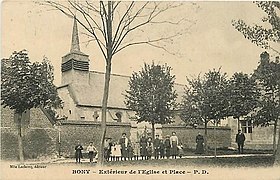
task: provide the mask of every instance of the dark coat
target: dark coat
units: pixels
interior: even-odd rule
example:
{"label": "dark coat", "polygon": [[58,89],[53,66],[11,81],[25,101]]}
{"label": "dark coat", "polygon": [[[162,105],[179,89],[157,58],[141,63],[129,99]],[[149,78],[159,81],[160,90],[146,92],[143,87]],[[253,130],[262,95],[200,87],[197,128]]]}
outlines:
{"label": "dark coat", "polygon": [[236,143],[244,143],[245,139],[246,139],[244,134],[242,133],[240,134],[236,134]]}
{"label": "dark coat", "polygon": [[141,137],[140,140],[139,145],[140,143],[140,155],[142,156],[146,156],[147,154],[147,139],[145,137]]}
{"label": "dark coat", "polygon": [[75,147],[75,156],[76,158],[81,157],[82,157],[82,154],[83,146],[79,144],[76,146]]}
{"label": "dark coat", "polygon": [[153,146],[154,144],[154,149],[159,149],[160,147],[160,139],[156,138],[154,141]]}

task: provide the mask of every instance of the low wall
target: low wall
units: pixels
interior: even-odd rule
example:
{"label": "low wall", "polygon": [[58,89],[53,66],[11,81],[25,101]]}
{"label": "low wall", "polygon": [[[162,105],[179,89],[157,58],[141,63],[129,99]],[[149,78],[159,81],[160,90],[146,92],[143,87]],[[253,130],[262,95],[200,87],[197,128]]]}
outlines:
{"label": "low wall", "polygon": [[[196,146],[196,136],[197,136],[199,132],[204,136],[204,132],[205,132],[204,128],[200,127],[196,128],[189,127],[176,125],[163,125],[162,130],[162,135],[164,136],[173,134],[171,133],[175,131],[178,138],[180,143],[181,143],[185,146],[183,147],[194,149]],[[217,147],[220,148],[226,147],[230,147],[231,143],[231,130],[230,128],[222,127],[217,127],[216,129],[216,133]],[[214,148],[215,144],[215,135],[214,128],[212,127],[208,127],[207,132],[207,141],[208,145],[210,148]]]}
{"label": "low wall", "polygon": [[[101,147],[100,146],[101,138],[101,126],[99,122],[87,121],[71,121],[67,120],[69,121],[62,121],[60,126],[61,132],[60,138],[61,144],[61,155],[62,155],[66,157],[70,157],[74,156],[75,151],[74,147],[77,145],[78,139],[82,145],[83,145],[84,150],[89,144],[89,142],[93,142],[94,146],[97,148]],[[113,142],[117,141],[121,138],[121,134],[125,132],[127,135],[127,137],[130,137],[130,127],[131,127],[130,123],[117,123],[111,122],[112,123],[107,123],[106,137],[111,137]]]}

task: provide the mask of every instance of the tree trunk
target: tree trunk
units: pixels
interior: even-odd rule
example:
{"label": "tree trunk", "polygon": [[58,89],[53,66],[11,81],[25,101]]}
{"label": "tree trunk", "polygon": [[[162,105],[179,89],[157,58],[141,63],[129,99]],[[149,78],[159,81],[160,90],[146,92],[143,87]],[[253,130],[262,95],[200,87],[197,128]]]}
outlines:
{"label": "tree trunk", "polygon": [[107,107],[109,92],[109,87],[111,70],[112,54],[112,9],[112,2],[110,1],[108,1],[108,9],[106,22],[107,36],[107,41],[106,46],[107,52],[106,65],[105,82],[103,95],[102,106],[102,112],[101,133],[102,131],[101,138],[101,142],[99,152],[98,160],[98,164],[99,166],[103,166],[104,162],[104,146],[106,134],[106,121]]}
{"label": "tree trunk", "polygon": [[240,130],[240,117],[237,118],[238,122],[237,120],[238,126],[238,130]]}
{"label": "tree trunk", "polygon": [[153,121],[152,123],[152,141],[154,141],[155,137],[155,126],[154,128],[155,125]]}
{"label": "tree trunk", "polygon": [[98,165],[103,166],[104,160],[104,146],[106,134],[106,118],[107,106],[109,91],[110,74],[111,72],[111,64],[109,64],[106,66],[105,81],[103,97],[102,106],[101,129],[102,134],[101,135],[101,140],[100,147],[98,155]]}
{"label": "tree trunk", "polygon": [[18,142],[19,158],[20,162],[23,163],[24,161],[23,148],[22,133],[22,113],[18,113],[18,124],[17,122],[18,130]]}
{"label": "tree trunk", "polygon": [[205,121],[204,125],[205,125],[204,129],[205,133],[204,134],[205,138],[204,136],[205,148],[205,152],[207,153],[208,152],[208,148],[207,135],[207,125],[208,121]]}
{"label": "tree trunk", "polygon": [[278,120],[276,119],[274,124],[273,139],[273,155],[277,154],[276,153],[276,143],[277,129]]}
{"label": "tree trunk", "polygon": [[279,128],[278,135],[278,142],[277,149],[275,155],[274,167],[275,166],[280,166],[280,130]]}
{"label": "tree trunk", "polygon": [[217,138],[216,133],[216,126],[217,122],[218,121],[214,120],[214,156],[216,159],[217,153],[217,141],[216,136]]}

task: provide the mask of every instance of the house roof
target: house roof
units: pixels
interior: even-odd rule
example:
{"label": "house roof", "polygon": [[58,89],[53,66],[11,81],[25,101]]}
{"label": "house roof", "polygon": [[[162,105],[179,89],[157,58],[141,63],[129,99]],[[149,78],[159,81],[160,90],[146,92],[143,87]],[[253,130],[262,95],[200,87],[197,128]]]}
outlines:
{"label": "house roof", "polygon": [[[102,104],[103,93],[104,87],[104,73],[93,71],[89,71],[89,84],[73,84],[63,85],[58,88],[68,88],[71,95],[76,104],[82,106],[95,106],[100,107]],[[130,77],[128,76],[119,75],[115,74],[111,74],[109,91],[108,104],[108,108],[122,108],[127,109],[124,102],[125,100],[125,96],[126,92],[129,88],[128,83]],[[181,102],[182,96],[184,92],[184,85],[179,84],[175,84],[174,87],[175,90],[178,95],[177,102]]]}

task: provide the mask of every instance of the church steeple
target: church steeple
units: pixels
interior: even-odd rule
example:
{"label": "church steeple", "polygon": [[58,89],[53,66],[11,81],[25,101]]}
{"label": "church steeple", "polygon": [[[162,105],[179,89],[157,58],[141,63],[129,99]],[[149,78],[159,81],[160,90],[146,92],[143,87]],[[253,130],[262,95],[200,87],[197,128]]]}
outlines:
{"label": "church steeple", "polygon": [[74,82],[78,83],[87,82],[89,71],[89,56],[81,52],[79,42],[79,37],[76,17],[74,17],[73,29],[72,34],[72,38],[70,52],[64,56],[62,58],[61,70],[62,74],[62,83],[65,84],[69,83]]}
{"label": "church steeple", "polygon": [[74,17],[73,29],[72,34],[72,39],[70,52],[80,52],[79,39],[78,30],[76,17]]}

